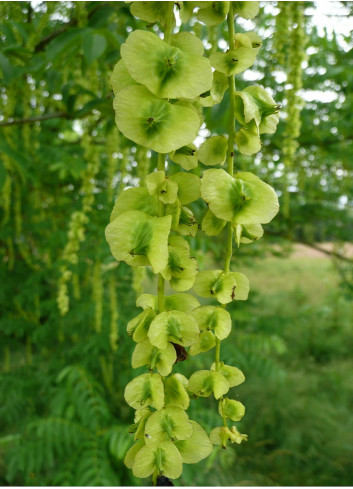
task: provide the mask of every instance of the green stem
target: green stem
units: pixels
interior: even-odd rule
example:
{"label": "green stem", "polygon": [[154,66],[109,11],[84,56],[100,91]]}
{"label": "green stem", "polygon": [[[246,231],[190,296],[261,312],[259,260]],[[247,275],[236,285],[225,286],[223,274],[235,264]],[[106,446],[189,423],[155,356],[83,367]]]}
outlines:
{"label": "green stem", "polygon": [[228,221],[227,226],[227,233],[226,254],[224,268],[225,273],[229,272],[230,267],[230,263],[232,255],[232,250],[233,250],[232,246],[233,236],[233,232],[232,223]]}
{"label": "green stem", "polygon": [[153,472],[152,477],[152,485],[154,486],[158,485],[157,484],[158,471],[157,470]]}
{"label": "green stem", "polygon": [[[228,142],[227,165],[228,173],[233,176],[234,168],[234,154],[235,132],[235,104],[234,100],[235,84],[234,75],[230,75],[228,78],[229,90],[229,96],[230,102],[229,109],[228,138]],[[234,37],[235,33],[234,28],[234,20],[233,7],[231,1],[229,11],[227,18],[229,39],[229,49],[232,50],[235,48]]]}
{"label": "green stem", "polygon": [[221,339],[220,341],[217,337],[216,339],[215,356],[215,367],[217,372],[219,370],[220,362],[220,347]]}
{"label": "green stem", "polygon": [[168,43],[170,43],[170,39],[171,37],[174,24],[174,2],[169,2],[169,5],[168,10],[166,15],[166,19],[164,33],[164,41]]}
{"label": "green stem", "polygon": [[[165,280],[161,274],[158,274],[158,312],[160,313],[165,310],[164,309],[164,296]],[[165,171],[165,154],[158,153],[158,161],[157,170],[160,171]],[[164,216],[164,212],[165,210],[163,202],[159,201],[158,206],[158,213],[159,217],[163,217]]]}
{"label": "green stem", "polygon": [[[229,92],[229,112],[228,135],[227,164],[227,170],[230,175],[233,176],[234,170],[234,155],[235,133],[235,106],[234,102],[235,84],[234,75],[230,75],[228,78]],[[233,233],[232,222],[227,222],[227,233],[226,254],[224,268],[225,273],[229,272],[233,248],[232,249]],[[229,50],[233,50],[235,47],[234,34],[235,36],[234,23],[234,16],[232,2],[230,2],[229,12],[227,18],[229,41]],[[215,366],[217,372],[220,367],[220,347],[221,341],[216,338],[215,359]],[[223,420],[224,426],[228,426],[226,418],[223,414]],[[226,305],[221,306],[225,309]],[[222,401],[223,397],[219,400]]]}

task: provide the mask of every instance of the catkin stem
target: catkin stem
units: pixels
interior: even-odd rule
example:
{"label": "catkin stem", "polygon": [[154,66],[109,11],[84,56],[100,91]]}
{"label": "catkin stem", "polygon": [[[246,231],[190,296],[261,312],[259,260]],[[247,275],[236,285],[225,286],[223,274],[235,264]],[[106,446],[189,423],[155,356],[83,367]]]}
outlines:
{"label": "catkin stem", "polygon": [[[165,280],[161,274],[158,274],[158,311],[159,313],[163,311],[164,309],[164,294]],[[158,161],[157,170],[160,171],[165,171],[165,155],[160,153],[159,155],[158,153]],[[158,213],[159,217],[165,216],[164,215],[164,206],[163,202],[159,201],[158,206]]]}
{"label": "catkin stem", "polygon": [[[235,113],[234,100],[235,84],[234,75],[230,75],[228,78],[229,94],[229,111],[228,134],[227,165],[227,170],[230,175],[233,176],[234,168],[234,155],[235,133]],[[226,251],[224,267],[224,271],[225,273],[229,272],[233,248],[232,249],[233,233],[232,222],[227,222],[227,234]],[[232,50],[235,48],[234,41],[234,16],[232,2],[230,2],[229,12],[227,18],[229,41],[229,49]],[[220,349],[221,341],[216,337],[215,358],[215,368],[217,372],[220,367]],[[227,421],[225,415],[223,415],[223,421],[225,426],[227,426]],[[226,305],[221,306],[225,309]]]}

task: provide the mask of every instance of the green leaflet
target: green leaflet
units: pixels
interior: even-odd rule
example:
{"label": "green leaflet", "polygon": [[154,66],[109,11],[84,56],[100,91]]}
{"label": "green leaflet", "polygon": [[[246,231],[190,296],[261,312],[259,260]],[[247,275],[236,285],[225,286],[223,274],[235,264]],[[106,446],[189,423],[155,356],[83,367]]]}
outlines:
{"label": "green leaflet", "polygon": [[[132,15],[142,20],[152,23],[159,22],[164,29],[168,11],[170,7],[171,2],[147,1],[142,1],[140,2],[132,2],[130,9]],[[173,24],[174,22],[174,16],[173,18]]]}
{"label": "green leaflet", "polygon": [[180,453],[172,442],[166,441],[157,446],[151,445],[142,447],[136,455],[132,469],[135,476],[143,478],[148,477],[156,470],[161,474],[169,478],[174,479],[178,478],[181,474],[182,470],[182,461]]}
{"label": "green leaflet", "polygon": [[[173,46],[178,48],[185,53],[190,55],[197,56],[203,56],[204,52],[204,45],[200,39],[190,32],[186,31],[183,31],[171,36],[171,40],[170,44]],[[187,3],[192,3],[191,1]]]}
{"label": "green leaflet", "polygon": [[244,416],[245,412],[245,406],[240,402],[235,400],[229,399],[225,397],[219,401],[219,412],[220,416],[224,416],[229,419],[233,421],[238,421]]}
{"label": "green leaflet", "polygon": [[150,92],[163,98],[179,98],[192,99],[211,88],[212,80],[212,72],[209,60],[199,55],[190,54],[190,48],[186,52],[161,40],[156,34],[148,31],[136,30],[130,34],[127,40],[121,47],[121,55],[132,78],[148,88]]}
{"label": "green leaflet", "polygon": [[198,158],[200,162],[206,165],[210,166],[219,165],[223,165],[225,161],[227,152],[228,142],[227,137],[223,136],[212,136],[202,143],[198,151]]}
{"label": "green leaflet", "polygon": [[132,408],[138,409],[149,406],[153,407],[158,410],[162,408],[164,404],[164,391],[162,379],[159,374],[147,373],[137,377],[127,384],[124,395],[126,401]]}
{"label": "green leaflet", "polygon": [[106,228],[106,237],[113,255],[117,260],[121,260],[131,265],[151,265],[154,273],[158,273],[167,266],[168,254],[168,247],[167,242],[171,224],[171,216],[159,217],[152,217],[145,213],[140,211],[127,211],[115,218]]}
{"label": "green leaflet", "polygon": [[196,220],[191,210],[187,206],[182,206],[180,210],[179,220],[178,225],[176,230],[180,234],[184,236],[195,236],[198,229],[198,225]]}
{"label": "green leaflet", "polygon": [[278,124],[278,116],[279,106],[267,91],[266,89],[259,85],[252,85],[239,92],[235,92],[235,117],[241,124],[246,125],[254,118],[258,127],[261,121],[266,120],[267,117],[275,115]]}
{"label": "green leaflet", "polygon": [[204,23],[209,26],[216,25],[220,23],[225,20],[229,10],[229,2],[221,1],[216,2],[199,2],[200,9],[197,15],[198,20]]}
{"label": "green leaflet", "polygon": [[134,440],[144,440],[144,432],[146,423],[149,417],[151,416],[152,412],[148,406],[147,408],[137,409],[135,412],[135,419],[134,417],[135,424],[130,427],[131,428],[130,432],[136,429],[134,437]]}
{"label": "green leaflet", "polygon": [[158,198],[162,202],[166,204],[171,204],[175,202],[177,198],[178,190],[178,184],[174,181],[166,177],[164,171],[157,171],[150,174],[146,176],[146,186],[149,194]]}
{"label": "green leaflet", "polygon": [[116,122],[119,129],[127,138],[132,140],[157,152],[164,153],[168,153],[173,151],[192,142],[197,135],[200,125],[200,120],[199,116],[194,109],[176,104],[172,104],[165,100],[158,98],[142,86],[130,86],[119,92],[115,98],[113,103],[116,114]]}
{"label": "green leaflet", "polygon": [[233,11],[235,15],[239,15],[241,17],[245,19],[252,19],[258,14],[259,10],[259,2],[255,1],[234,1],[233,4]]}
{"label": "green leaflet", "polygon": [[218,52],[211,55],[210,58],[211,65],[217,70],[227,76],[235,75],[240,73],[244,71],[248,68],[252,66],[256,58],[257,51],[250,47],[240,47],[233,50],[229,51],[225,53]]}
{"label": "green leaflet", "polygon": [[221,340],[225,339],[230,333],[232,325],[230,314],[226,310],[221,307],[217,306],[202,306],[195,309],[192,313],[196,320],[201,331],[205,331],[212,330],[217,338]]}
{"label": "green leaflet", "polygon": [[191,437],[193,430],[188,416],[183,409],[174,406],[170,406],[155,412],[149,417],[145,427],[145,441],[146,445],[151,446],[160,445],[161,442],[166,441],[171,441],[184,440]]}
{"label": "green leaflet", "polygon": [[172,225],[171,229],[174,231],[178,230],[179,223],[181,210],[181,205],[179,200],[178,199],[172,204],[167,204],[164,209],[165,211],[165,215],[170,215],[172,218]]}
{"label": "green leaflet", "polygon": [[165,406],[175,406],[185,410],[188,409],[190,402],[189,396],[187,392],[188,379],[181,374],[177,373],[168,377],[165,381],[164,390],[165,388]]}
{"label": "green leaflet", "polygon": [[150,326],[148,336],[151,343],[161,349],[167,348],[168,341],[184,346],[189,346],[198,340],[199,329],[195,320],[191,315],[180,311],[172,310],[160,313],[152,322]]}
{"label": "green leaflet", "polygon": [[138,343],[147,340],[147,335],[151,321],[153,320],[156,314],[152,308],[147,307],[144,311],[130,321],[127,326],[127,333],[132,337],[134,341]]}
{"label": "green leaflet", "polygon": [[235,48],[243,47],[248,48],[252,48],[252,43],[247,33],[236,33],[234,37],[234,40]]}
{"label": "green leaflet", "polygon": [[[183,293],[173,294],[165,297],[165,309],[168,311],[172,310],[176,310],[184,312],[189,312],[191,311],[200,305],[199,301],[192,295]],[[157,296],[150,294],[142,294],[137,298],[136,305],[138,307],[142,307],[143,309],[152,308],[155,312],[157,309],[157,305],[158,303]]]}
{"label": "green leaflet", "polygon": [[152,216],[158,216],[158,203],[156,198],[148,193],[147,189],[138,187],[139,188],[130,188],[123,191],[119,196],[116,201],[111,214],[110,219],[111,222],[122,213],[133,210],[138,210],[146,213]]}
{"label": "green leaflet", "polygon": [[[270,94],[262,87],[258,85],[253,85],[240,92],[235,92],[235,117],[243,126],[236,134],[235,140],[239,150],[242,154],[250,155],[256,153],[261,149],[260,134],[267,133],[271,134],[275,132],[279,120],[278,113],[280,106],[276,104]],[[250,36],[255,40],[255,44],[259,44],[254,36]]]}
{"label": "green leaflet", "polygon": [[[236,367],[225,365],[224,366],[224,362],[220,362],[220,366],[218,370],[227,380],[231,388],[239,385],[245,381],[245,377],[242,371]],[[211,371],[215,371],[215,363],[213,363],[211,367]]]}
{"label": "green leaflet", "polygon": [[259,239],[263,236],[264,232],[262,226],[259,224],[250,224],[246,225],[234,225],[234,234],[235,240],[239,248],[240,243],[246,243],[244,244],[250,243]]}
{"label": "green leaflet", "polygon": [[222,426],[224,427],[218,427],[213,429],[210,435],[211,442],[215,445],[221,445],[225,449],[228,441],[239,444],[243,441],[247,441],[248,436],[240,433],[235,426],[232,426],[230,430],[228,427]]}
{"label": "green leaflet", "polygon": [[225,226],[226,225],[226,221],[218,218],[208,209],[202,221],[202,230],[209,236],[215,236],[219,234]]}
{"label": "green leaflet", "polygon": [[178,198],[181,204],[185,205],[195,201],[200,197],[200,180],[198,176],[190,173],[182,172],[178,172],[170,177],[170,181],[177,183],[178,193]]}
{"label": "green leaflet", "polygon": [[213,393],[216,399],[218,399],[228,392],[230,387],[227,380],[221,373],[212,371],[204,370],[200,370],[194,373],[193,373],[189,380],[188,390],[199,397],[207,397]]}
{"label": "green leaflet", "polygon": [[209,95],[204,95],[199,98],[199,103],[204,107],[211,107],[221,102],[223,98],[225,92],[228,88],[228,78],[222,73],[217,70],[213,72],[213,79],[212,84]]}
{"label": "green leaflet", "polygon": [[193,14],[193,11],[197,6],[204,7],[208,6],[212,3],[207,1],[202,2],[188,1],[184,1],[181,3],[180,16],[180,17],[183,23],[188,22]]}
{"label": "green leaflet", "polygon": [[235,224],[253,224],[266,223],[270,222],[277,213],[279,208],[277,195],[273,189],[253,174],[248,172],[241,172],[232,177],[228,173],[221,169],[213,169],[205,171],[201,180],[201,196],[208,204],[211,211],[220,219],[233,222]]}
{"label": "green leaflet", "polygon": [[130,75],[123,60],[121,58],[115,66],[110,80],[113,92],[115,96],[123,89],[132,85],[137,85],[137,83]]}
{"label": "green leaflet", "polygon": [[236,132],[235,139],[238,149],[242,154],[247,155],[251,155],[256,153],[261,150],[261,144],[260,133],[255,121],[253,120],[245,126],[241,128]]}
{"label": "green leaflet", "polygon": [[161,272],[163,277],[167,280],[169,280],[172,288],[177,291],[182,292],[189,289],[193,286],[195,280],[195,276],[197,272],[197,263],[195,259],[190,257],[190,246],[186,240],[178,236],[174,236],[169,239],[168,254],[169,252],[167,268]]}
{"label": "green leaflet", "polygon": [[135,460],[136,455],[138,452],[145,444],[144,440],[140,440],[135,443],[132,446],[128,451],[124,459],[124,464],[130,469],[132,468]]}
{"label": "green leaflet", "polygon": [[214,334],[210,331],[203,331],[201,333],[198,341],[192,345],[190,347],[189,353],[193,356],[199,354],[199,353],[208,351],[213,348],[214,348],[216,344],[216,340]]}
{"label": "green leaflet", "polygon": [[186,170],[190,170],[197,167],[198,163],[197,152],[197,147],[193,144],[189,144],[186,146],[184,146],[170,153],[169,156],[172,161],[182,166]]}
{"label": "green leaflet", "polygon": [[236,272],[225,272],[221,270],[206,270],[198,273],[196,277],[194,288],[195,293],[202,297],[206,297],[209,298],[214,297],[222,304],[226,304],[234,300],[246,300],[249,292],[249,283],[247,278],[243,274]]}
{"label": "green leaflet", "polygon": [[165,376],[169,375],[176,360],[176,355],[175,348],[170,344],[168,344],[166,349],[161,350],[152,345],[147,339],[137,344],[132,356],[132,367],[137,368],[147,364],[151,370],[157,369],[161,376]]}
{"label": "green leaflet", "polygon": [[[252,31],[251,32],[247,32],[243,34],[246,36],[247,36],[251,43],[252,48],[258,50],[261,48],[262,44],[262,40],[258,34]],[[237,35],[236,33],[235,38],[237,41]]]}
{"label": "green leaflet", "polygon": [[186,440],[180,441],[175,442],[175,445],[179,451],[183,462],[188,464],[197,463],[207,457],[211,453],[213,448],[209,438],[207,434],[203,428],[196,422],[191,420],[190,422],[192,426],[193,430],[192,436]]}

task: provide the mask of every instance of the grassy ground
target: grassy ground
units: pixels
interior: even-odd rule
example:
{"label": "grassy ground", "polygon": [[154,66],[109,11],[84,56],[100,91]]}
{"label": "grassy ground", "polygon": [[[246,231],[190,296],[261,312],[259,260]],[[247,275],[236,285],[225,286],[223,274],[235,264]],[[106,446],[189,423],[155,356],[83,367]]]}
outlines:
{"label": "grassy ground", "polygon": [[[204,462],[201,469],[187,468],[180,483],[201,485],[351,485],[353,481],[351,462],[353,458],[353,424],[351,415],[353,406],[353,361],[352,310],[351,305],[338,288],[338,278],[329,258],[303,257],[287,258],[268,257],[254,262],[252,266],[240,263],[238,270],[250,277],[251,293],[248,301],[230,306],[235,330],[222,345],[221,356],[225,363],[239,366],[246,374],[246,382],[230,395],[245,403],[247,411],[242,421],[237,424],[240,431],[249,435],[249,442],[220,452],[212,461]],[[209,429],[220,423],[215,414],[216,407],[211,399],[194,402],[193,413]],[[213,351],[194,358],[193,364],[186,367],[189,371],[205,367],[213,359]]]}

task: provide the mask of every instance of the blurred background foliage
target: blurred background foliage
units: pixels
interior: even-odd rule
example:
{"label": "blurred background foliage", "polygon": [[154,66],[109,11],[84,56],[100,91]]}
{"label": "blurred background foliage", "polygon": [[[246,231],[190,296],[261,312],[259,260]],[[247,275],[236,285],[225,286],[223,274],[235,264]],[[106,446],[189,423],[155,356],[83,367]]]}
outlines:
{"label": "blurred background foliage", "polygon": [[[133,28],[146,28],[146,23],[132,18],[127,2],[0,2],[0,64],[1,86],[0,111],[0,353],[0,485],[140,485],[148,482],[135,479],[122,463],[132,439],[126,429],[132,421],[132,410],[124,403],[123,390],[128,381],[136,375],[129,364],[134,343],[126,336],[125,325],[136,314],[135,295],[156,290],[148,273],[115,263],[103,236],[115,198],[124,187],[136,185],[155,167],[156,156],[124,139],[115,128],[109,79],[122,43]],[[247,444],[215,452],[198,466],[186,466],[178,485],[351,485],[353,452],[352,267],[346,243],[352,240],[353,96],[352,33],[331,28],[352,19],[353,2],[334,2],[336,9],[322,18],[316,2],[261,2],[260,15],[253,21],[237,22],[236,31],[255,30],[265,40],[254,68],[237,77],[237,90],[256,82],[268,87],[283,108],[278,133],[264,140],[261,152],[254,157],[236,155],[236,167],[254,172],[277,189],[282,205],[280,215],[265,229],[265,237],[258,243],[242,246],[233,256],[233,268],[248,274],[252,287],[249,301],[230,306],[235,327],[230,338],[222,344],[222,359],[242,369],[248,379],[235,393],[248,409],[238,428],[250,436]],[[201,269],[222,262],[224,236],[208,240],[199,233],[192,241]],[[201,135],[226,133],[227,97],[219,106],[205,111],[206,125]],[[194,30],[205,41],[208,52],[224,44],[225,25],[208,29],[193,21],[181,28]],[[210,400],[192,401],[192,415],[209,431],[218,423],[215,403]],[[176,370],[188,375],[210,363],[212,353],[206,353],[177,365]],[[304,253],[291,254],[293,242],[308,244]],[[198,203],[194,205],[195,214],[201,216],[205,209]]]}

